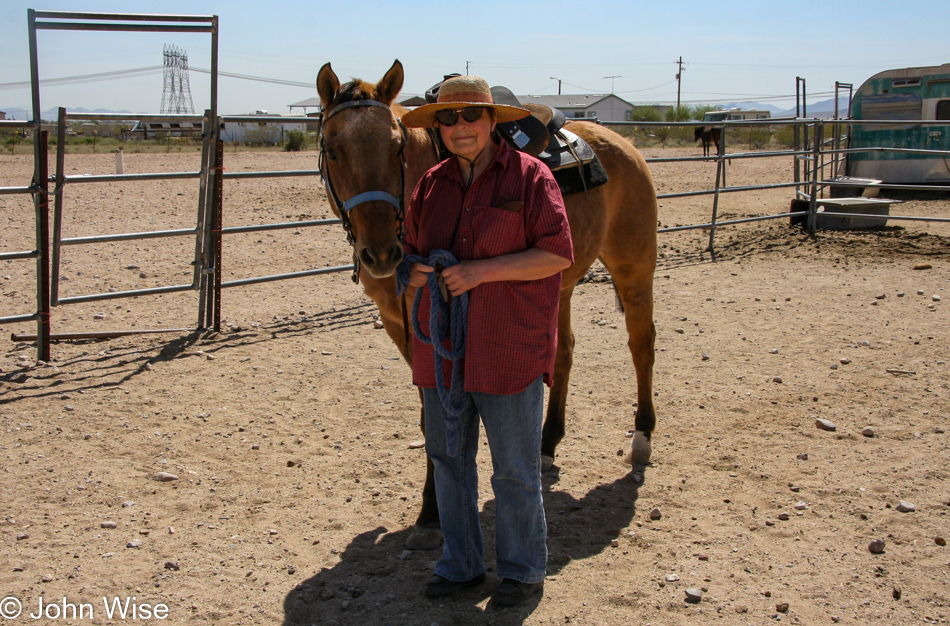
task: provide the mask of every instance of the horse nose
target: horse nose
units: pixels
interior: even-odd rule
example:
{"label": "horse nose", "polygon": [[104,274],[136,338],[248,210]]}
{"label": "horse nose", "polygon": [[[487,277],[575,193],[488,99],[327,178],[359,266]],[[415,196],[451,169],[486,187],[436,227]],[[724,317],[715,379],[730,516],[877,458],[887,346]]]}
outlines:
{"label": "horse nose", "polygon": [[[381,258],[376,255],[370,247],[364,247],[360,252],[360,258],[362,263],[369,269],[375,268],[383,265],[388,260],[385,257]],[[387,257],[392,266],[398,265],[402,261],[404,254],[401,245],[393,245]]]}

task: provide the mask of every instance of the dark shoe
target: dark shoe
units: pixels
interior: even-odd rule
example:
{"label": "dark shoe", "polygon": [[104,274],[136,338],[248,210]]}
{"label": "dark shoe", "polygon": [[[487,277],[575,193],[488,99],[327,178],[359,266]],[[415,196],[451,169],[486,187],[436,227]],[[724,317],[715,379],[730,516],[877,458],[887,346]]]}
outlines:
{"label": "dark shoe", "polygon": [[524,583],[508,578],[504,578],[492,596],[491,601],[496,604],[502,606],[513,606],[518,604],[535,594],[543,590],[543,580],[536,583]]}
{"label": "dark shoe", "polygon": [[454,594],[464,589],[478,586],[486,580],[486,575],[483,573],[467,581],[456,582],[444,578],[437,574],[433,575],[427,583],[425,589],[425,595],[428,597],[442,597]]}

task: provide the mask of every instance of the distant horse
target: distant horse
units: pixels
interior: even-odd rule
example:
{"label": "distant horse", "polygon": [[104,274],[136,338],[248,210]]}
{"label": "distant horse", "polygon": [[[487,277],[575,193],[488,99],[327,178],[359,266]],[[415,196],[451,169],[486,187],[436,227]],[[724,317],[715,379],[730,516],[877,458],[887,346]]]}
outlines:
{"label": "distant horse", "polygon": [[[404,72],[398,59],[376,85],[357,80],[341,85],[329,62],[320,69],[316,82],[323,108],[321,169],[332,208],[343,221],[365,293],[377,303],[384,328],[411,365],[411,337],[406,322],[412,294],[397,298],[395,271],[403,257],[401,235],[404,205],[422,174],[438,162],[438,147],[426,129],[405,129],[399,118],[407,111],[393,102],[403,86]],[[574,346],[570,304],[574,287],[598,257],[612,275],[625,315],[629,346],[636,371],[638,400],[633,441],[624,461],[635,466],[648,463],[652,451],[651,436],[656,424],[651,380],[654,361],[653,282],[657,252],[657,198],[651,174],[642,156],[626,139],[592,122],[572,122],[566,127],[590,143],[607,173],[610,182],[585,192],[568,195],[565,200],[573,241],[575,263],[562,274],[555,373],[542,435],[541,452],[546,469],[553,464],[556,446],[565,434],[565,407]],[[428,461],[421,513],[406,544],[411,549],[437,549],[441,540],[432,472],[432,460]]]}
{"label": "distant horse", "polygon": [[704,156],[708,156],[710,144],[717,146],[717,151],[720,143],[721,135],[721,128],[719,127],[700,126],[695,128],[694,133],[694,141],[702,140]]}

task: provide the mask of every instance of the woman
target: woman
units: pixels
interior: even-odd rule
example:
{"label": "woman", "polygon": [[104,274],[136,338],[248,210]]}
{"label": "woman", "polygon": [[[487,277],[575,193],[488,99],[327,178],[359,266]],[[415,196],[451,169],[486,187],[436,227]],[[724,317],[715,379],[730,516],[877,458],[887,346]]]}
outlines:
{"label": "woman", "polygon": [[[438,394],[432,348],[415,336],[413,344],[413,382],[422,388],[425,408],[426,450],[434,464],[436,492],[445,544],[443,554],[424,593],[431,597],[447,596],[485,581],[482,535],[478,517],[477,454],[479,419],[484,425],[493,461],[492,485],[496,503],[496,567],[501,583],[492,596],[493,604],[516,605],[542,590],[547,558],[546,529],[541,492],[540,444],[545,383],[551,385],[557,340],[557,321],[561,271],[574,262],[569,227],[560,190],[549,170],[539,161],[492,139],[495,124],[528,116],[526,109],[494,103],[487,83],[479,77],[461,76],[446,80],[440,87],[438,101],[412,110],[401,118],[406,127],[436,127],[452,156],[428,171],[419,182],[407,207],[405,252],[425,258],[437,250],[449,250],[459,262],[441,270],[441,280],[450,296],[470,295],[464,365],[464,409],[460,417],[448,421]],[[429,274],[438,270],[425,262],[411,264],[409,284],[427,290]],[[428,329],[429,299],[425,293],[419,313],[420,327]],[[449,387],[452,372],[447,368],[438,373]]]}

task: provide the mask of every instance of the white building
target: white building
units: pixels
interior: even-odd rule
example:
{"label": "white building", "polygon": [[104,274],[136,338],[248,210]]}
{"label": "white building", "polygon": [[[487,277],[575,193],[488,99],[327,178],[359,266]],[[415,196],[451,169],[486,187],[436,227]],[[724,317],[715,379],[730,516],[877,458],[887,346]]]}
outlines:
{"label": "white building", "polygon": [[567,119],[595,119],[603,123],[629,121],[634,105],[613,94],[569,95],[521,96],[517,96],[522,104],[532,103],[546,105],[562,111]]}

